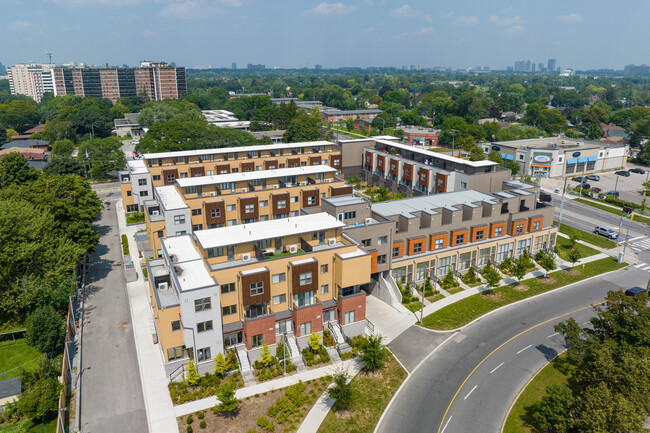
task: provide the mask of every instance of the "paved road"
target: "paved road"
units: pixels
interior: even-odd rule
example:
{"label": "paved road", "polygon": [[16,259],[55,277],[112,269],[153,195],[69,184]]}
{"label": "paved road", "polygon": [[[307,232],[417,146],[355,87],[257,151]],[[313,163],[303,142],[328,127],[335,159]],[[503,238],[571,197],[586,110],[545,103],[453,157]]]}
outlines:
{"label": "paved road", "polygon": [[120,265],[121,261],[120,244],[115,211],[115,202],[120,193],[103,191],[99,193],[106,207],[93,227],[100,232],[101,238],[97,251],[91,258],[85,304],[85,318],[83,334],[81,383],[81,412],[82,420],[81,431],[90,433],[117,432],[127,432],[142,433],[148,430],[139,370],[130,315],[124,275]]}
{"label": "paved road", "polygon": [[[510,404],[520,389],[538,368],[542,366],[562,348],[562,340],[553,335],[552,325],[574,316],[581,324],[586,321],[591,305],[602,301],[607,291],[636,284],[646,285],[648,273],[632,267],[607,276],[539,297],[494,313],[467,327],[438,349],[417,368],[391,406],[378,429],[381,433],[404,432],[432,432],[444,433],[497,432]],[[643,260],[650,261],[650,255],[646,251]]]}

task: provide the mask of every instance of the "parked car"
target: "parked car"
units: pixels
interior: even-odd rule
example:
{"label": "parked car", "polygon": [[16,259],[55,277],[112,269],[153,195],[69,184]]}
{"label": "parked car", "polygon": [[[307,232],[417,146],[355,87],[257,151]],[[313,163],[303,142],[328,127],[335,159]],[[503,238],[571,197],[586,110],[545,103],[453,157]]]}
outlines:
{"label": "parked car", "polygon": [[608,227],[602,226],[596,226],[595,230],[594,228],[594,233],[607,237],[611,239],[618,239],[618,233],[613,229]]}
{"label": "parked car", "polygon": [[584,190],[589,190],[591,187],[592,186],[588,183],[581,183],[583,184],[579,184],[574,188],[582,188]]}
{"label": "parked car", "polygon": [[629,177],[630,176],[630,172],[629,171],[621,170],[620,171],[616,171],[615,174],[621,176]]}
{"label": "parked car", "polygon": [[571,180],[579,182],[583,182],[584,181],[583,177],[579,176],[575,177],[574,176]]}
{"label": "parked car", "polygon": [[602,190],[601,188],[597,187],[593,187],[589,190],[596,193],[600,193]]}
{"label": "parked car", "polygon": [[648,292],[644,289],[638,286],[633,286],[635,287],[630,288],[625,291],[625,295],[628,296],[634,296],[638,295],[642,293],[644,293]]}
{"label": "parked car", "polygon": [[618,198],[619,196],[619,192],[617,191],[608,191],[608,192],[604,194],[607,196],[611,196],[615,198]]}
{"label": "parked car", "polygon": [[645,172],[646,171],[640,168],[633,168],[628,171],[630,172],[640,174],[644,174]]}
{"label": "parked car", "polygon": [[584,177],[587,179],[593,181],[599,181],[601,176],[593,174],[592,175],[588,175]]}

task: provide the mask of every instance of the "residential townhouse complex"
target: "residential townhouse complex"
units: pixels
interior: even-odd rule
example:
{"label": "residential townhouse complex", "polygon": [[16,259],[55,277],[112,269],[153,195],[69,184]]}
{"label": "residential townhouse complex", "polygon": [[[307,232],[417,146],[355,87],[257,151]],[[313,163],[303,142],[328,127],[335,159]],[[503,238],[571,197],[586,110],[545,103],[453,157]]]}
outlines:
{"label": "residential townhouse complex", "polygon": [[365,327],[365,287],[370,281],[370,255],[343,232],[344,223],[325,213],[309,215],[199,231],[191,234],[162,239],[162,257],[147,261],[150,292],[157,333],[166,362],[173,363],[189,356],[199,362],[206,361],[228,348],[236,348],[241,363],[256,360],[263,344],[272,346],[284,335],[292,357],[299,356],[299,349],[306,347],[310,333],[320,333],[326,325],[350,336],[361,334]]}
{"label": "residential townhouse complex", "polygon": [[[343,143],[342,147],[345,160],[344,174],[356,174],[373,185],[386,187],[393,192],[401,192],[407,195],[425,195],[474,189],[485,192],[501,191],[503,181],[511,179],[511,171],[489,160],[471,161],[444,154],[431,152],[427,150],[385,139],[375,138],[371,140],[356,140]],[[355,162],[350,161],[353,156],[348,154],[358,152],[361,157],[357,156]]]}
{"label": "residential townhouse complex", "polygon": [[300,167],[235,173],[175,179],[175,184],[155,187],[153,199],[144,201],[145,217],[150,246],[154,257],[161,256],[161,240],[166,237],[182,235],[202,230],[272,220],[277,220],[300,215],[300,209],[319,206],[322,198],[352,193],[352,187],[346,185],[344,181],[335,176],[337,170],[324,164]]}
{"label": "residential townhouse complex", "polygon": [[144,154],[142,159],[128,162],[127,170],[120,171],[121,191],[125,212],[135,212],[142,209],[145,201],[153,198],[153,187],[173,184],[178,179],[266,170],[322,165],[328,165],[338,171],[342,169],[342,161],[340,152],[335,144],[327,141],[317,141],[313,142],[288,143],[230,148],[220,148],[174,152]]}
{"label": "residential townhouse complex", "polygon": [[344,121],[348,119],[369,119],[373,118],[383,111],[379,109],[360,109],[358,110],[324,110],[322,114],[323,122],[328,123],[338,123]]}

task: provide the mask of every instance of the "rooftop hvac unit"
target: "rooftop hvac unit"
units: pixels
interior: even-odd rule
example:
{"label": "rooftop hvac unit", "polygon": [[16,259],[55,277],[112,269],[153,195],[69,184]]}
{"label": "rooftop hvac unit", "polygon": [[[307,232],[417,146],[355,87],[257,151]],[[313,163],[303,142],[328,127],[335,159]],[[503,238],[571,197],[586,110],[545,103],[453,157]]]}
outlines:
{"label": "rooftop hvac unit", "polygon": [[365,224],[367,225],[372,224],[372,219],[370,218],[366,218],[365,220]]}
{"label": "rooftop hvac unit", "polygon": [[154,216],[158,216],[160,214],[158,210],[154,210],[153,212],[152,210],[152,215]]}
{"label": "rooftop hvac unit", "polygon": [[171,261],[174,262],[178,261],[177,260],[177,258],[175,254],[170,254],[169,256]]}
{"label": "rooftop hvac unit", "polygon": [[326,184],[327,183],[331,183],[331,178],[327,178],[329,179],[325,179]]}
{"label": "rooftop hvac unit", "polygon": [[303,181],[299,184],[302,186],[306,186],[307,184],[307,182],[305,181]]}
{"label": "rooftop hvac unit", "polygon": [[297,245],[290,245],[289,248],[289,253],[293,253],[291,254],[297,253],[298,249]]}
{"label": "rooftop hvac unit", "polygon": [[241,188],[241,192],[244,193],[246,193],[248,191],[247,188]]}
{"label": "rooftop hvac unit", "polygon": [[243,262],[247,262],[251,260],[251,255],[248,253],[244,253],[246,254],[242,254],[241,258]]}
{"label": "rooftop hvac unit", "polygon": [[158,290],[160,291],[164,291],[168,290],[169,287],[168,282],[163,282],[158,285]]}
{"label": "rooftop hvac unit", "polygon": [[331,238],[329,239],[328,240],[328,245],[331,246],[335,246],[337,242],[336,238]]}
{"label": "rooftop hvac unit", "polygon": [[279,187],[279,185],[278,184],[274,184],[273,187],[273,189],[278,189]]}
{"label": "rooftop hvac unit", "polygon": [[216,196],[216,192],[212,191],[213,192],[209,192],[209,196]]}
{"label": "rooftop hvac unit", "polygon": [[217,159],[217,162],[221,162],[224,160],[222,159]]}

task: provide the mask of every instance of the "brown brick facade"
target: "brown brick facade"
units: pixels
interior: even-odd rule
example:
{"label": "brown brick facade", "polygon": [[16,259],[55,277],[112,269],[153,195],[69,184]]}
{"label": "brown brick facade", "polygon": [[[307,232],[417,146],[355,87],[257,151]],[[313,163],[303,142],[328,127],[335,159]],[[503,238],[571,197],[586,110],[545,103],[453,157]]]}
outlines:
{"label": "brown brick facade", "polygon": [[350,186],[335,187],[331,187],[330,195],[332,196],[336,196],[352,194],[353,190],[353,188],[350,184]]}
{"label": "brown brick facade", "polygon": [[292,317],[294,324],[295,335],[300,338],[300,325],[304,323],[311,322],[311,329],[312,333],[322,332],[323,328],[322,312],[323,313],[322,305],[321,303],[307,307],[297,308],[294,309]]}
{"label": "brown brick facade", "polygon": [[[203,207],[203,211],[205,218],[206,228],[211,224],[224,224],[226,221],[225,208],[225,204],[223,200],[216,202],[208,202],[204,203]],[[214,218],[212,209],[216,209]]]}
{"label": "brown brick facade", "polygon": [[339,321],[341,325],[346,325],[345,320],[345,313],[351,311],[355,311],[355,322],[357,322],[365,320],[366,308],[366,295],[363,291],[356,295],[338,299],[337,305],[339,317]]}
{"label": "brown brick facade", "polygon": [[[271,298],[270,272],[267,270],[253,274],[244,275],[240,273],[241,281],[241,288],[243,304],[245,306],[264,302],[269,303]],[[258,295],[251,296],[250,285],[257,282],[263,282],[263,293]]]}
{"label": "brown brick facade", "polygon": [[[302,190],[302,207],[306,207],[319,206],[320,204],[320,194],[318,189],[313,190]],[[311,197],[312,199],[312,204],[309,203]]]}
{"label": "brown brick facade", "polygon": [[[291,267],[291,278],[292,296],[295,295],[314,291],[318,294],[319,282],[319,273],[318,262],[314,260],[315,261],[294,266]],[[300,274],[311,272],[311,283],[309,284],[300,285]]]}
{"label": "brown brick facade", "polygon": [[178,170],[176,169],[164,169],[162,172],[163,180],[163,184],[166,185],[170,185],[175,183],[176,179],[178,179]]}
{"label": "brown brick facade", "polygon": [[264,163],[264,169],[267,170],[273,170],[278,168],[278,160],[265,160]]}
{"label": "brown brick facade", "polygon": [[[288,192],[284,193],[272,194],[271,198],[272,206],[272,212],[275,217],[275,215],[288,214],[289,212],[290,194]],[[284,204],[284,207],[281,206]]]}
{"label": "brown brick facade", "polygon": [[[259,216],[259,212],[258,201],[257,197],[250,197],[246,198],[240,198],[239,201],[240,217],[242,221],[246,219],[254,218],[257,220]],[[247,204],[250,209],[251,204],[253,208],[251,212],[247,212]]]}
{"label": "brown brick facade", "polygon": [[263,317],[258,319],[248,320],[244,321],[244,332],[246,343],[247,350],[252,350],[252,337],[256,335],[263,334],[263,342],[268,345],[274,344],[276,343],[275,330],[275,316],[271,315],[272,316]]}
{"label": "brown brick facade", "polygon": [[203,166],[200,166],[196,167],[190,167],[190,176],[193,177],[198,177],[205,176],[205,167]]}

